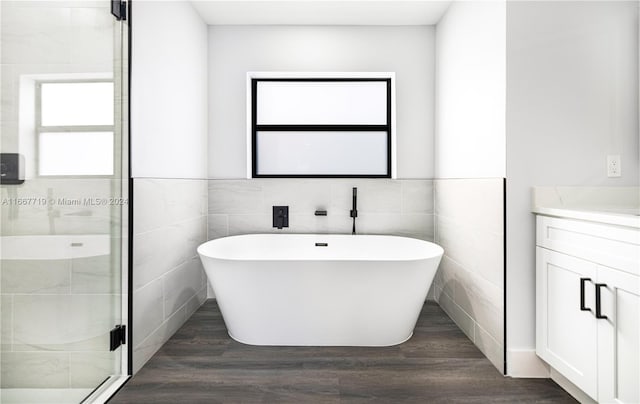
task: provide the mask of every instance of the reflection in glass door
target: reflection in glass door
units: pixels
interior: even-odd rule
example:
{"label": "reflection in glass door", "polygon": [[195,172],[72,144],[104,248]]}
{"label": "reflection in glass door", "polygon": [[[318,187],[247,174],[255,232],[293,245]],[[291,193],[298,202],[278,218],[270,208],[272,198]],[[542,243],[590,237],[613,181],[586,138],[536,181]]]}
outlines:
{"label": "reflection in glass door", "polygon": [[0,150],[1,154],[0,218],[0,403],[79,403],[85,399],[89,402],[125,379],[127,374],[127,344],[119,345],[127,321],[128,169],[127,97],[128,33],[127,23],[114,18],[109,1],[0,1],[0,66],[1,72]]}

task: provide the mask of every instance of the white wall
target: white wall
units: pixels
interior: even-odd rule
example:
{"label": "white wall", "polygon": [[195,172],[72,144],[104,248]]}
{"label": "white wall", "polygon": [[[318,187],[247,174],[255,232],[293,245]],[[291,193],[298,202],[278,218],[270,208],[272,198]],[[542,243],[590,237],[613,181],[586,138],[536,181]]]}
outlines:
{"label": "white wall", "polygon": [[132,169],[134,178],[206,178],[207,168],[207,116],[207,26],[188,2],[139,1],[134,3],[132,14],[133,27],[132,44],[132,78],[131,111]]}
{"label": "white wall", "polygon": [[[638,113],[638,2],[509,2],[507,6],[507,233],[508,240],[507,315],[508,332],[507,341],[509,351],[533,350],[535,346],[535,240],[534,217],[531,213],[531,187],[572,185],[609,186],[639,185]],[[606,154],[621,154],[623,174],[620,178],[606,178]]]}
{"label": "white wall", "polygon": [[396,73],[397,128],[397,166],[398,178],[433,178],[434,86],[434,28],[425,26],[382,27],[350,26],[210,26],[209,31],[209,178],[246,178],[246,72],[251,71],[387,71]]}
{"label": "white wall", "polygon": [[504,1],[485,2],[454,2],[437,26],[436,33],[436,80],[437,102],[436,111],[435,178],[476,178],[505,176],[505,78],[506,6]]}

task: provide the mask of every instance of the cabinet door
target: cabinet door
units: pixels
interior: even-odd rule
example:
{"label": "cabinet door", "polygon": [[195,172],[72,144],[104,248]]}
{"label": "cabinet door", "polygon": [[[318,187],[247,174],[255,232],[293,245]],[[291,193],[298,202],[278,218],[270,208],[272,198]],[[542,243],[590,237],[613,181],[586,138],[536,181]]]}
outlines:
{"label": "cabinet door", "polygon": [[[592,398],[597,399],[597,323],[594,313],[594,288],[597,272],[596,264],[542,248],[537,246],[536,273],[537,325],[536,352],[543,359]],[[581,299],[581,290],[584,286],[584,299]],[[582,302],[589,310],[581,310]],[[585,278],[590,280],[580,281]]]}
{"label": "cabinet door", "polygon": [[605,403],[640,403],[640,277],[634,276],[624,272],[600,266],[598,270],[598,284],[607,285],[600,288],[602,312],[608,318],[598,320],[599,384],[599,401]]}

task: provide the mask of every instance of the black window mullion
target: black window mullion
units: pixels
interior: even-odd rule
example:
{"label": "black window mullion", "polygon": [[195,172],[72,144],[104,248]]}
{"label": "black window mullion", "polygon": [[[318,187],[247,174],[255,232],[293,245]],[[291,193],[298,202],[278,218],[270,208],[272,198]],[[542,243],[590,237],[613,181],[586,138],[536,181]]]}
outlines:
{"label": "black window mullion", "polygon": [[354,78],[338,77],[333,78],[329,77],[323,77],[313,78],[305,77],[303,78],[262,78],[252,79],[253,81],[274,82],[385,82],[383,81],[390,82],[390,79],[381,77],[377,78],[372,78],[358,77]]}
{"label": "black window mullion", "polygon": [[391,129],[392,111],[391,98],[392,94],[391,83],[391,79],[386,79],[387,87],[387,117],[386,121],[387,131],[387,173],[390,178],[392,174],[392,136]]}
{"label": "black window mullion", "polygon": [[324,125],[326,124],[318,125],[311,124],[297,125],[285,125],[263,124],[261,125],[255,125],[256,131],[330,131],[344,131],[348,132],[369,131],[381,132],[380,131],[390,132],[390,129],[388,125]]}
{"label": "black window mullion", "polygon": [[257,87],[258,79],[251,79],[251,99],[252,103],[251,110],[251,119],[252,131],[251,135],[252,147],[252,178],[258,177],[257,166],[258,168],[257,143]]}

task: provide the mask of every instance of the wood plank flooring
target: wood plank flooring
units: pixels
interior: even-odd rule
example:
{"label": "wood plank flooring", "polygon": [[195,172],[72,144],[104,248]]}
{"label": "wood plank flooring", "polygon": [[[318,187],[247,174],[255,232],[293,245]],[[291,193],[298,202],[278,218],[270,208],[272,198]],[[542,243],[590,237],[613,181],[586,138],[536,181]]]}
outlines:
{"label": "wood plank flooring", "polygon": [[381,348],[353,347],[259,347],[240,344],[229,337],[216,302],[211,300],[206,302],[109,403],[425,403],[576,403],[569,395],[549,379],[515,379],[503,377],[447,316],[436,303],[429,302],[424,305],[413,336],[410,340],[398,346]]}

